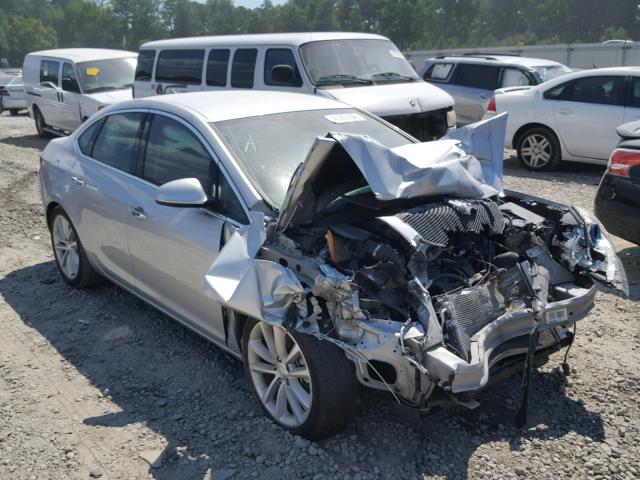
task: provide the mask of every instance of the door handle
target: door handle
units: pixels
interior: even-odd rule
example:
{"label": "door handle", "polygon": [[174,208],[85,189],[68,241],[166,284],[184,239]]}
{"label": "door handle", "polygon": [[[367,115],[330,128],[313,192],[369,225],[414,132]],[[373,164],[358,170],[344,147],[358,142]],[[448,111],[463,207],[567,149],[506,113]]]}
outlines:
{"label": "door handle", "polygon": [[85,182],[79,177],[74,176],[73,178],[72,176],[72,180],[76,185],[81,186],[85,186]]}
{"label": "door handle", "polygon": [[571,115],[573,113],[572,110],[568,109],[559,109],[558,112],[558,114],[563,115]]}
{"label": "door handle", "polygon": [[140,220],[144,220],[148,219],[148,217],[142,207],[131,207],[131,215]]}

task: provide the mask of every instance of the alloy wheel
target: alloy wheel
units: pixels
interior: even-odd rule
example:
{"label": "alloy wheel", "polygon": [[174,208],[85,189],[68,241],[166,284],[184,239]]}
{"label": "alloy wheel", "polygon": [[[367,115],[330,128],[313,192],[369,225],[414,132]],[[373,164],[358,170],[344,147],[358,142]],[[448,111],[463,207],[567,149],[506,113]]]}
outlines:
{"label": "alloy wheel", "polygon": [[305,357],[300,347],[293,337],[280,327],[271,325],[261,321],[256,323],[252,328],[247,346],[248,369],[258,397],[266,409],[275,420],[285,426],[295,428],[305,423],[311,410],[313,394],[311,377]]}
{"label": "alloy wheel", "polygon": [[73,229],[69,221],[63,215],[57,215],[53,221],[52,230],[53,243],[56,260],[63,273],[71,280],[75,279],[79,273],[80,261],[77,240]]}
{"label": "alloy wheel", "polygon": [[547,165],[551,160],[553,155],[551,142],[544,136],[540,134],[532,134],[525,138],[522,143],[520,153],[522,159],[530,168],[539,169]]}

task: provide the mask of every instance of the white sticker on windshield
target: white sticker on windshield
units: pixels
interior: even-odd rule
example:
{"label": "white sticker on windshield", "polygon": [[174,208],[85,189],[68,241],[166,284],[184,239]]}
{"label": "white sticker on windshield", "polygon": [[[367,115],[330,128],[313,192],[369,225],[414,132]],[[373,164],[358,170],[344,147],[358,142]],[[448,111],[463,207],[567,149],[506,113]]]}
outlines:
{"label": "white sticker on windshield", "polygon": [[403,54],[400,51],[396,50],[391,50],[389,51],[392,56],[396,58],[404,58]]}
{"label": "white sticker on windshield", "polygon": [[357,113],[345,113],[343,114],[337,114],[325,115],[325,118],[333,123],[338,124],[356,122],[363,121],[367,120],[363,116]]}

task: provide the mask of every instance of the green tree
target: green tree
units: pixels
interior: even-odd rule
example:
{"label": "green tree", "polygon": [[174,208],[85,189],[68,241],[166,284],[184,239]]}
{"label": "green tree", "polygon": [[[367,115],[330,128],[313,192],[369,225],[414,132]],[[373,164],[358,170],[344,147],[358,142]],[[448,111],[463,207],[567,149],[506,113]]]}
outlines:
{"label": "green tree", "polygon": [[21,66],[25,55],[30,52],[44,49],[55,48],[57,44],[56,34],[53,28],[44,25],[40,20],[14,15],[7,18],[8,29],[7,32],[8,57],[10,65],[15,66]]}

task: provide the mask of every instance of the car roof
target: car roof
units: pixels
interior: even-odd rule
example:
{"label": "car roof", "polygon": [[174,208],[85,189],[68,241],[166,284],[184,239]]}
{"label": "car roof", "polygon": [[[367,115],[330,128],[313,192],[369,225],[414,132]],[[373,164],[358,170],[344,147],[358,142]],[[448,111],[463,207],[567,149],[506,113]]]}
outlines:
{"label": "car roof", "polygon": [[284,92],[248,90],[239,90],[233,91],[222,90],[218,91],[205,91],[165,95],[136,99],[118,103],[115,110],[137,108],[153,108],[169,112],[173,110],[182,108],[199,114],[204,117],[207,122],[214,122],[280,113],[312,110],[333,109],[348,109],[353,107],[328,98],[307,94]]}
{"label": "car roof", "polygon": [[288,45],[299,46],[306,43],[314,41],[339,40],[388,40],[387,38],[379,35],[363,33],[343,32],[309,32],[307,33],[282,33],[260,34],[234,35],[206,36],[162,40],[147,42],[140,47],[141,49],[150,48],[185,47],[204,47],[216,45]]}
{"label": "car roof", "polygon": [[430,63],[434,63],[438,60],[456,61],[458,62],[463,61],[466,63],[480,63],[484,64],[489,63],[493,64],[525,66],[534,67],[539,66],[562,65],[561,63],[555,61],[531,57],[523,57],[515,55],[474,54],[472,55],[439,56],[428,60]]}
{"label": "car roof", "polygon": [[640,76],[640,67],[611,67],[605,68],[583,70],[576,72],[569,73],[543,83],[534,88],[540,88],[547,89],[578,78],[598,76],[605,76],[609,75],[614,76],[625,76],[629,75],[634,76]]}
{"label": "car roof", "polygon": [[68,48],[66,49],[55,49],[38,51],[29,53],[28,56],[37,56],[50,57],[77,62],[117,58],[128,58],[137,56],[137,52],[126,51],[122,50],[83,48]]}

